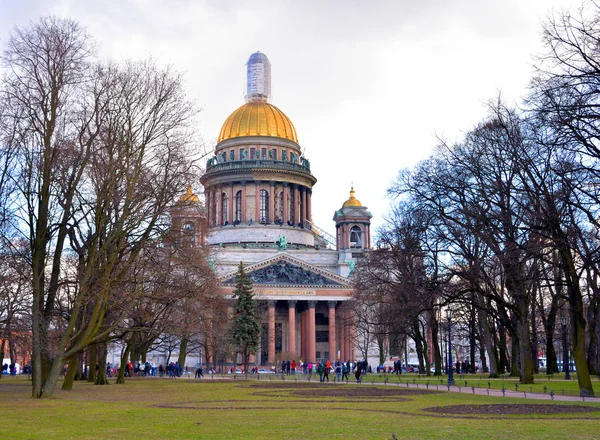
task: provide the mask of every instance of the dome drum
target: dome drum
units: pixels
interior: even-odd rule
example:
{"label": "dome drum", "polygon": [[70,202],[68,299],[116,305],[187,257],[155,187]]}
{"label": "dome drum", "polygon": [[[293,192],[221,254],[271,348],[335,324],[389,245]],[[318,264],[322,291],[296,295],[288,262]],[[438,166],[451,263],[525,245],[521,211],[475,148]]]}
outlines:
{"label": "dome drum", "polygon": [[269,148],[276,147],[285,148],[301,152],[301,148],[299,144],[292,140],[267,136],[241,136],[232,138],[221,141],[215,146],[215,153],[223,150],[238,147],[257,148]]}
{"label": "dome drum", "polygon": [[[296,181],[305,185],[313,186],[317,180],[311,173],[308,166],[286,162],[276,161],[263,161],[249,160],[247,161],[240,161],[217,163],[212,163],[207,166],[206,174],[200,179],[205,186],[215,183],[225,183],[230,182],[233,178],[238,181],[269,180]],[[263,175],[261,178],[257,173]],[[268,173],[267,177],[263,173]]]}

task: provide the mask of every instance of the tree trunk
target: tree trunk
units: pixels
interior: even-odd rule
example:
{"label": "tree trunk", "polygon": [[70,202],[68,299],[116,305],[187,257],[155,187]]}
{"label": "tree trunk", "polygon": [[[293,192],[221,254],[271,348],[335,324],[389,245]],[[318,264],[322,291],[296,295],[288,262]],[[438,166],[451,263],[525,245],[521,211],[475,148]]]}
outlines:
{"label": "tree trunk", "polygon": [[502,374],[506,373],[508,366],[508,362],[507,355],[508,351],[507,345],[506,330],[502,325],[498,330],[498,345],[497,343],[498,351],[498,373]]}
{"label": "tree trunk", "polygon": [[474,297],[471,300],[471,310],[469,322],[469,337],[470,353],[470,357],[469,361],[470,363],[470,368],[469,373],[475,373],[476,343],[475,313]]}
{"label": "tree trunk", "polygon": [[62,390],[72,390],[74,380],[79,368],[79,357],[80,353],[76,353],[68,359],[68,367],[62,387]]}
{"label": "tree trunk", "polygon": [[178,361],[180,366],[181,365],[185,370],[185,363],[187,352],[188,343],[189,343],[188,339],[184,337],[185,338],[182,338],[180,343]]}
{"label": "tree trunk", "polygon": [[94,345],[88,348],[90,362],[89,363],[89,372],[87,381],[91,383],[95,383],[98,372],[98,365],[97,346]]}
{"label": "tree trunk", "polygon": [[[125,383],[124,376],[128,360],[129,355],[131,348],[131,339],[127,344],[125,349],[121,357],[120,361],[120,365],[116,382],[118,384],[123,384]],[[130,372],[133,373],[133,371]]]}
{"label": "tree trunk", "polygon": [[418,318],[413,318],[413,325],[412,325],[414,337],[415,347],[417,353],[419,368],[419,373],[421,373],[424,369],[423,357],[424,355],[423,338],[420,329],[420,323]]}
{"label": "tree trunk", "polygon": [[519,368],[518,361],[518,356],[519,350],[518,345],[518,341],[517,339],[513,339],[511,346],[510,369],[510,374],[508,374],[512,377],[517,377],[518,375]]}
{"label": "tree trunk", "polygon": [[387,354],[385,348],[385,336],[380,333],[378,333],[376,337],[377,344],[379,353],[379,365],[383,365],[386,360]]}
{"label": "tree trunk", "polygon": [[95,381],[95,385],[107,385],[109,384],[106,372],[107,368],[107,357],[108,351],[107,342],[102,343],[98,344],[98,367],[97,376]]}
{"label": "tree trunk", "polygon": [[442,356],[439,341],[439,324],[436,318],[434,313],[432,313],[431,322],[432,341],[434,358],[435,375],[438,376],[442,375],[443,368],[442,363]]}
{"label": "tree trunk", "polygon": [[556,318],[556,309],[551,308],[547,317],[545,328],[546,342],[546,367],[547,369],[546,374],[550,375],[559,372],[558,367],[558,361],[555,348],[554,347],[554,333]]}
{"label": "tree trunk", "polygon": [[[488,354],[490,362],[489,375],[490,378],[494,378],[498,377],[498,360],[496,351],[493,344],[490,326],[486,313],[480,308],[478,308],[478,312],[479,332],[482,352],[484,349]],[[482,356],[482,365],[485,361],[485,352]]]}
{"label": "tree trunk", "polygon": [[482,368],[481,366],[481,372],[485,373],[489,373],[489,369],[487,365],[486,354],[483,343],[480,342],[479,351]]}
{"label": "tree trunk", "polygon": [[585,338],[586,334],[586,326],[584,306],[579,281],[579,276],[569,249],[561,249],[561,254],[565,269],[565,277],[570,308],[571,327],[572,333],[572,354],[577,370],[577,378],[581,393],[585,393],[588,396],[594,396],[594,391],[589,372],[586,354]]}
{"label": "tree trunk", "polygon": [[74,378],[76,381],[85,380],[86,378],[86,372],[84,368],[84,361],[85,361],[84,357],[84,353],[83,351],[78,353],[78,369],[76,374]]}
{"label": "tree trunk", "polygon": [[[530,327],[528,319],[521,319],[518,323],[517,328],[519,340],[518,348],[519,362],[519,368],[520,384],[530,384],[534,383],[534,370],[530,334]],[[524,313],[528,313],[526,309]]]}
{"label": "tree trunk", "polygon": [[535,301],[532,301],[530,307],[531,338],[531,360],[533,364],[533,368],[534,374],[539,373],[539,368],[538,351],[539,353],[538,344],[538,337],[536,324],[537,320],[536,317],[536,308]]}
{"label": "tree trunk", "polygon": [[51,365],[51,367],[48,373],[46,381],[43,383],[40,397],[45,398],[50,398],[52,397],[62,370],[65,364],[65,360],[57,357]]}
{"label": "tree trunk", "polygon": [[588,311],[588,337],[589,339],[587,356],[590,375],[597,375],[599,371],[597,367],[598,349],[597,329],[598,323],[597,319],[598,313],[598,302],[594,297],[588,306],[587,313]]}

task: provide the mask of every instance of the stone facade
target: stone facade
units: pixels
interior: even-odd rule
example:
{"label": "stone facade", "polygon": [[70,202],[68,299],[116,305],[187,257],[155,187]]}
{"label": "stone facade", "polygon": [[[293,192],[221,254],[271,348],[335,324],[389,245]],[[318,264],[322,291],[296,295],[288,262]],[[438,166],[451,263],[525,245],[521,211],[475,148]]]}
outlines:
{"label": "stone facade", "polygon": [[[293,125],[285,113],[268,103],[270,96],[248,92],[246,104],[234,111],[224,124],[213,156],[208,160],[206,172],[201,180],[204,187],[207,231],[203,240],[211,248],[223,295],[232,297],[238,264],[243,261],[246,271],[253,280],[256,297],[266,311],[263,333],[259,350],[254,357],[255,364],[262,365],[279,363],[282,359],[311,361],[322,360],[355,360],[355,350],[352,308],[347,306],[353,297],[350,277],[359,255],[370,247],[370,213],[355,199],[353,189],[351,196],[335,214],[337,237],[328,240],[312,223],[312,192],[317,180],[311,173],[309,160],[302,155]],[[262,63],[269,62],[263,54],[254,54],[249,61],[259,58]],[[263,83],[270,83],[270,78],[262,78]]]}

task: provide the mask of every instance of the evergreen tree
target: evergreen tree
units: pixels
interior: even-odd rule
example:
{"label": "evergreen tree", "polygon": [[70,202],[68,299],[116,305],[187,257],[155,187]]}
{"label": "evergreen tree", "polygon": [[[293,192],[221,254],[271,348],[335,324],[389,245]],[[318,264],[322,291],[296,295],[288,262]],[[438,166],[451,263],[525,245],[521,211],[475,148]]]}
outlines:
{"label": "evergreen tree", "polygon": [[244,370],[247,374],[248,368],[249,355],[257,351],[260,334],[260,326],[256,303],[252,288],[253,283],[244,270],[243,262],[240,263],[236,277],[236,286],[233,296],[236,300],[233,319],[232,319],[229,331],[229,338],[236,352],[242,354]]}

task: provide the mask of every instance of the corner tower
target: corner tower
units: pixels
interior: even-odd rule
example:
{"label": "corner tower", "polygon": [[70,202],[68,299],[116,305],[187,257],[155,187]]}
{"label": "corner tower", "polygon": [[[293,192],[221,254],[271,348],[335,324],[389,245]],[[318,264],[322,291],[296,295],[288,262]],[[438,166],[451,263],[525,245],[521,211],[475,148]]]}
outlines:
{"label": "corner tower", "polygon": [[246,79],[245,104],[234,111],[225,121],[221,129],[213,157],[208,160],[206,172],[201,181],[204,186],[209,228],[207,243],[211,245],[240,245],[244,247],[264,247],[276,246],[281,236],[285,237],[288,244],[297,247],[314,247],[315,236],[310,225],[312,189],[317,180],[310,171],[310,163],[302,154],[295,127],[285,113],[270,103],[271,93],[271,65],[265,54],[257,52],[250,56],[246,65]]}
{"label": "corner tower", "polygon": [[186,193],[181,196],[175,205],[170,208],[171,222],[172,223],[169,239],[174,245],[179,246],[193,247],[204,243],[207,231],[206,224],[206,210],[202,203],[196,194],[192,191],[192,187],[188,184]]}
{"label": "corner tower", "polygon": [[351,187],[350,196],[343,204],[341,208],[334,213],[333,219],[336,224],[336,247],[339,252],[340,257],[340,261],[349,261],[353,258],[358,258],[364,250],[370,249],[370,241],[371,237],[370,226],[370,222],[372,215],[368,210],[355,196],[355,192],[353,187]]}

